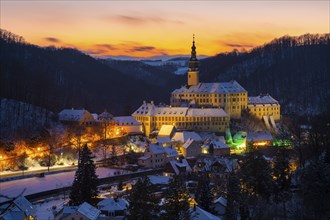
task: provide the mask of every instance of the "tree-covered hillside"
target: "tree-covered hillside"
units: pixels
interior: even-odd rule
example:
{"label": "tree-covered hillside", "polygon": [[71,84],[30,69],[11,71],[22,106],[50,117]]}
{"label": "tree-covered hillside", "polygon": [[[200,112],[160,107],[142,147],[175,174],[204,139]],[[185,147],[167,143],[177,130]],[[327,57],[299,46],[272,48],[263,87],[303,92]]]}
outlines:
{"label": "tree-covered hillside", "polygon": [[268,93],[281,102],[283,113],[316,114],[328,110],[330,99],[330,91],[329,87],[330,81],[330,34],[318,35],[312,35],[308,34],[297,37],[286,36],[274,40],[267,44],[256,48],[249,52],[242,52],[234,51],[230,53],[220,54],[214,57],[208,58],[201,61],[201,80],[206,82],[217,81],[226,81],[234,79],[247,89],[250,95],[258,95],[261,93]]}
{"label": "tree-covered hillside", "polygon": [[[177,83],[171,84],[166,83],[160,84],[154,84],[147,83],[143,80],[123,73],[110,67],[102,61],[97,60],[74,49],[64,48],[44,48],[29,44],[21,37],[1,29],[0,36],[0,46],[1,50],[0,59],[1,64],[0,85],[0,97],[18,100],[46,108],[55,112],[57,112],[65,108],[84,108],[94,112],[100,112],[106,109],[114,114],[130,114],[145,100],[159,102],[169,102],[169,92],[175,88]],[[157,76],[153,81],[158,81]],[[163,75],[167,73],[163,71]]]}

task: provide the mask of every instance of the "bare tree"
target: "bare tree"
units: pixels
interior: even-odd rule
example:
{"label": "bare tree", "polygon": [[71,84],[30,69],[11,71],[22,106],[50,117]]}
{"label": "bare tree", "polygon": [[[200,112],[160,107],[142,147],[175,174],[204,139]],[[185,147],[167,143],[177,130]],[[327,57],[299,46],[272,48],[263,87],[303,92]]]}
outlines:
{"label": "bare tree", "polygon": [[113,115],[106,111],[105,111],[99,115],[98,118],[98,119],[100,122],[102,134],[102,150],[104,161],[106,161],[107,157],[107,150],[109,147],[108,141],[107,140],[111,138],[113,134],[113,130],[115,123],[113,119]]}
{"label": "bare tree", "polygon": [[75,124],[77,125],[70,125],[67,130],[68,133],[67,134],[69,144],[73,145],[77,150],[78,154],[78,163],[79,165],[79,161],[81,149],[84,143],[83,139],[83,135],[84,135],[86,131],[85,127],[79,124]]}

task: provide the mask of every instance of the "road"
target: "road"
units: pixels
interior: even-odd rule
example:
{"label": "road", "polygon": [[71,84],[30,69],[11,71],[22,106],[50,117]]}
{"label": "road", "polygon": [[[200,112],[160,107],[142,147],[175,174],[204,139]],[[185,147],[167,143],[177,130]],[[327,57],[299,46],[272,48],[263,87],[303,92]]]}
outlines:
{"label": "road", "polygon": [[[21,171],[11,172],[0,172],[0,175],[1,179],[6,178],[12,177],[16,177],[26,175],[37,174],[41,173],[45,172],[44,173],[48,172],[48,167],[43,168],[30,170]],[[62,171],[71,170],[77,167],[77,165],[70,165],[66,166],[62,166],[50,167],[50,172],[55,171],[57,171],[64,170]]]}
{"label": "road", "polygon": [[[39,177],[35,177],[23,179],[19,179],[6,182],[0,182],[0,194],[10,197],[14,197],[18,195],[24,191],[23,195],[27,195],[54,189],[63,188],[61,187],[71,186],[74,178],[75,172],[74,170],[71,171],[58,173],[50,175],[45,175],[47,176],[41,178]],[[132,173],[129,171],[112,169],[101,167],[96,168],[96,172],[99,178],[104,178],[114,176],[121,174]],[[0,203],[5,201],[8,199],[0,197]]]}

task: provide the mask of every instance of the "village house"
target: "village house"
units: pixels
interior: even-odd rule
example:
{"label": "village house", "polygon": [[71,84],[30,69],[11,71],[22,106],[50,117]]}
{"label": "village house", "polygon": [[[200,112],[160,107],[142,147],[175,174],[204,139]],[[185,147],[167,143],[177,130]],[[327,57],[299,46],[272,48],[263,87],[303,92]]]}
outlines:
{"label": "village house", "polygon": [[196,205],[195,205],[191,208],[190,209],[190,220],[220,220],[222,219],[218,217],[203,209]]}
{"label": "village house", "polygon": [[195,139],[189,138],[184,144],[181,149],[182,154],[185,158],[198,157],[201,153],[201,143],[198,141],[193,140]]}
{"label": "village house", "polygon": [[128,201],[126,199],[120,198],[108,198],[104,199],[97,204],[97,208],[102,212],[100,213],[108,217],[116,217],[116,219],[120,219],[121,216],[122,218],[123,219],[126,214],[127,209],[129,205]]}
{"label": "village house", "polygon": [[143,133],[142,128],[142,126],[134,117],[130,116],[117,116],[113,118],[114,121],[116,126],[120,129],[122,133],[129,134],[141,134]]}
{"label": "village house", "polygon": [[229,174],[228,173],[232,172],[238,168],[238,163],[237,159],[226,158],[222,157],[216,157],[212,158],[201,158],[197,160],[195,165],[193,168],[194,172],[208,172],[216,174],[218,176],[226,176]]}
{"label": "village house", "polygon": [[138,164],[145,167],[154,168],[159,168],[164,166],[169,160],[175,159],[179,156],[175,148],[171,146],[165,147],[158,143],[154,144],[150,144],[147,146],[143,156],[138,159]]}
{"label": "village house", "polygon": [[213,156],[223,156],[230,155],[230,147],[226,144],[224,139],[219,139],[221,140],[213,140],[208,143],[202,145],[201,150],[203,154],[210,154],[210,146],[213,147]]}
{"label": "village house", "polygon": [[180,132],[176,132],[174,136],[172,138],[172,143],[176,148],[178,152],[180,152],[181,156],[183,153],[182,154],[183,149],[183,145],[190,139],[194,140],[197,143],[201,144],[203,140],[202,139],[200,135],[198,133],[190,131],[184,131]]}
{"label": "village house", "polygon": [[95,123],[95,120],[93,116],[89,111],[82,109],[64,109],[58,114],[59,120],[60,122],[68,124],[74,124],[87,125],[91,125]]}
{"label": "village house", "polygon": [[98,220],[100,215],[101,211],[86,202],[85,202],[79,206],[64,206],[62,210],[57,214],[55,219],[58,220]]}
{"label": "village house", "polygon": [[164,176],[172,176],[181,174],[188,173],[192,172],[192,169],[189,164],[187,160],[183,158],[178,159],[180,160],[172,160],[167,163],[163,173]]}
{"label": "village house", "polygon": [[258,132],[248,132],[246,140],[247,142],[247,144],[252,144],[252,145],[257,147],[272,146],[273,140],[273,138],[270,132],[271,131],[260,131]]}
{"label": "village house", "polygon": [[225,217],[227,205],[227,200],[223,197],[222,196],[220,197],[213,202],[212,207],[214,208],[214,212],[215,210],[217,214],[218,215],[222,217]]}
{"label": "village house", "polygon": [[3,220],[7,220],[26,219],[32,220],[36,219],[36,211],[32,204],[23,196],[20,196],[15,199],[7,206],[5,210],[0,210],[0,219]]}

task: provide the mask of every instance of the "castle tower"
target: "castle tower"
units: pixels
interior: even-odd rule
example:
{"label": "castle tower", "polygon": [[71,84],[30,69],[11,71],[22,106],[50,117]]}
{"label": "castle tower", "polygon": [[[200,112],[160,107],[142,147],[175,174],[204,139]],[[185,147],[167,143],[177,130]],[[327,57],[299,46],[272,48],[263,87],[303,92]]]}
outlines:
{"label": "castle tower", "polygon": [[196,55],[196,53],[195,38],[193,34],[193,44],[191,48],[192,49],[191,53],[191,57],[189,61],[188,78],[188,86],[197,85],[199,84],[199,78],[198,61]]}

